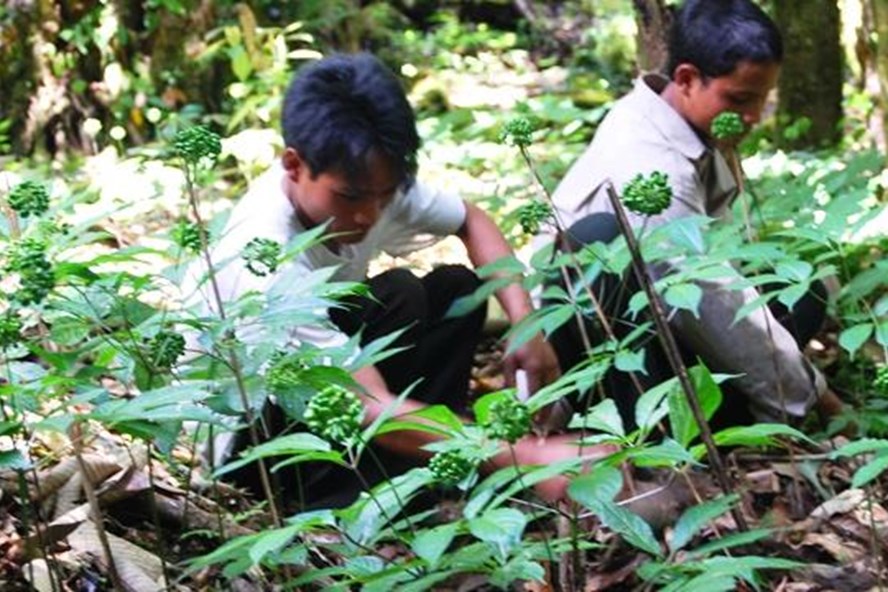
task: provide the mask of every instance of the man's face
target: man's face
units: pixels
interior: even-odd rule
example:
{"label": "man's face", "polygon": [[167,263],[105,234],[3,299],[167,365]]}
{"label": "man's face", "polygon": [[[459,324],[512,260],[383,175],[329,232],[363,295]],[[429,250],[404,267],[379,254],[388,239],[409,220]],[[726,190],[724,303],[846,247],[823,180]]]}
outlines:
{"label": "man's face", "polygon": [[284,167],[287,172],[285,190],[298,209],[300,219],[308,228],[329,221],[328,233],[334,235],[331,240],[339,244],[350,244],[362,241],[379,218],[383,210],[393,198],[400,185],[392,168],[385,158],[372,153],[368,158],[367,173],[360,178],[350,179],[343,172],[329,171],[313,176],[307,165],[294,149],[288,148],[283,157]]}
{"label": "man's face", "polygon": [[779,64],[741,61],[731,73],[723,76],[706,78],[693,65],[683,64],[676,70],[675,81],[683,98],[682,105],[682,115],[705,137],[711,137],[710,127],[713,119],[725,110],[739,113],[747,130],[759,122],[769,92],[775,87],[779,74]]}

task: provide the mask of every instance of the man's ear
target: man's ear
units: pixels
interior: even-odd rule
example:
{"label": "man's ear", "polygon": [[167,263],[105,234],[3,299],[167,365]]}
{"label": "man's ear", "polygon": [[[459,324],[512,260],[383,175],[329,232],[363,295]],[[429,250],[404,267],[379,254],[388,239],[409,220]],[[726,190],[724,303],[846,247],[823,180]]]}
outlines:
{"label": "man's ear", "polygon": [[673,73],[673,83],[679,88],[681,93],[685,93],[690,89],[694,82],[701,78],[701,72],[697,67],[689,63],[680,63],[675,69]]}
{"label": "man's ear", "polygon": [[310,174],[307,164],[300,154],[295,148],[287,147],[284,151],[282,157],[282,165],[286,172],[289,179],[294,182],[299,182],[300,176]]}

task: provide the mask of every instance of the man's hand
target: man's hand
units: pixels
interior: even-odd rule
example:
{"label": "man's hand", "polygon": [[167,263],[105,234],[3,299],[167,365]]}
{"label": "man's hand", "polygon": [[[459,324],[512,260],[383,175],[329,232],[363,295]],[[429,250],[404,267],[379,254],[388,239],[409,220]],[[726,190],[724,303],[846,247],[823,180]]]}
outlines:
{"label": "man's hand", "polygon": [[[596,461],[615,453],[619,450],[617,446],[606,444],[580,447],[577,443],[580,434],[566,434],[547,437],[528,436],[518,441],[513,447],[514,460],[510,451],[505,450],[492,459],[498,469],[510,465],[516,461],[520,465],[546,466],[562,461],[582,456],[584,463],[583,470],[587,469],[590,461]],[[566,499],[570,477],[558,476],[535,485],[534,490],[539,497],[548,502],[554,502]]]}
{"label": "man's hand", "polygon": [[[559,364],[555,353],[551,346],[543,340],[542,335],[537,335],[504,359],[504,376],[507,386],[516,386],[516,372],[520,369],[526,373],[528,394],[532,394],[541,388],[557,380],[561,374]],[[550,431],[563,428],[569,419],[570,406],[559,401],[539,411],[534,419],[538,430],[544,435]]]}

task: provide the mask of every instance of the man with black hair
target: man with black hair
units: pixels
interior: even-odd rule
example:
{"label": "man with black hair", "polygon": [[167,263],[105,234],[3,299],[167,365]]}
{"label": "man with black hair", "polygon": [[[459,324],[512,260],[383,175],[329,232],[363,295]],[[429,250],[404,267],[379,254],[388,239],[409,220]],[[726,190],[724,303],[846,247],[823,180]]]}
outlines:
{"label": "man with black hair", "polygon": [[[335,265],[334,281],[367,281],[371,297],[351,299],[345,309],[328,310],[330,324],[292,327],[293,342],[325,347],[340,345],[360,331],[362,344],[397,330],[404,331],[391,346],[405,349],[380,363],[355,372],[368,423],[396,404],[396,394],[422,378],[409,397],[394,410],[396,414],[414,413],[428,404],[444,404],[458,412],[465,411],[471,363],[485,317],[484,307],[462,317],[444,318],[453,301],[476,290],[480,280],[465,266],[441,266],[421,278],[404,269],[395,269],[367,279],[369,261],[378,253],[404,254],[422,245],[424,236],[458,235],[473,263],[480,266],[512,253],[498,227],[482,210],[452,194],[431,187],[415,179],[419,144],[413,112],[396,77],[371,54],[331,56],[304,67],[296,74],[284,100],[282,122],[285,149],[280,161],[258,179],[234,209],[220,243],[214,247],[214,260],[233,260],[216,274],[224,300],[248,292],[266,290],[273,278],[251,275],[238,258],[246,243],[259,236],[286,245],[297,234],[326,223],[325,240],[287,263],[306,273]],[[310,506],[340,506],[351,502],[363,488],[353,473],[330,465],[303,472],[301,485]],[[559,377],[555,352],[537,335],[505,360],[507,379],[513,382],[516,369],[525,370],[531,391]],[[421,447],[436,438],[426,432],[407,430],[379,436],[373,443],[387,473],[394,474],[427,455]],[[545,464],[579,454],[573,439],[526,437],[515,445],[516,458],[523,464]],[[521,285],[514,284],[500,290],[496,296],[513,324],[532,312],[531,300]],[[555,499],[564,493],[565,480],[553,480],[539,486],[539,493]],[[381,469],[369,461],[361,470],[370,483],[382,477]],[[492,463],[503,467],[513,461],[505,449]],[[273,407],[274,423],[283,423],[282,414]]]}
{"label": "man with black hair", "polygon": [[[611,183],[618,193],[639,174],[666,173],[673,195],[671,205],[660,214],[648,216],[628,212],[633,228],[652,228],[683,217],[703,215],[718,219],[726,217],[738,191],[737,181],[710,129],[713,119],[725,110],[738,114],[747,130],[758,122],[768,95],[776,83],[783,54],[780,33],[769,17],[751,0],[687,0],[675,14],[669,48],[668,77],[655,74],[642,75],[630,93],[618,101],[604,119],[589,147],[569,171],[554,193],[555,204],[568,229],[562,237],[545,237],[572,251],[592,242],[609,242],[620,234],[605,187]],[[697,281],[703,292],[698,318],[686,311],[674,311],[670,318],[671,327],[692,364],[699,356],[711,371],[739,375],[728,382],[725,406],[735,411],[748,411],[758,421],[780,421],[804,416],[813,406],[830,415],[842,407],[819,373],[804,357],[801,350],[824,319],[824,293],[807,297],[794,311],[776,312],[762,306],[735,324],[737,311],[760,295],[754,288],[728,289],[728,278]],[[553,341],[564,371],[583,357],[578,327],[564,326]],[[673,373],[654,337],[646,347],[646,376],[640,375],[646,387],[657,383]],[[620,279],[606,276],[595,284],[611,313],[622,314],[626,305],[625,287]],[[609,385],[625,417],[631,418],[632,386],[623,373],[611,373]],[[675,262],[650,267],[656,279],[667,274]],[[626,336],[634,323],[617,321],[617,336]]]}

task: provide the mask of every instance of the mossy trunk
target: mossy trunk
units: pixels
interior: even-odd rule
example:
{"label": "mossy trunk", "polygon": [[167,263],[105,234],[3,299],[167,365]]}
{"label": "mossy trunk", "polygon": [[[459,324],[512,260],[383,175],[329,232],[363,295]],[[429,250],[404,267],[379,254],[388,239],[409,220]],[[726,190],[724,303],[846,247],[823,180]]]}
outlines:
{"label": "mossy trunk", "polygon": [[639,70],[643,72],[665,72],[668,58],[668,43],[669,31],[672,20],[672,13],[666,6],[663,0],[633,0],[637,30],[637,61]]}
{"label": "mossy trunk", "polygon": [[776,20],[783,34],[784,46],[784,62],[779,84],[778,129],[777,143],[782,147],[792,149],[825,147],[835,145],[841,139],[843,64],[843,55],[840,40],[840,13],[836,0],[776,0],[774,4]]}
{"label": "mossy trunk", "polygon": [[882,117],[882,131],[884,138],[884,145],[888,147],[888,0],[871,0],[871,7],[876,38],[875,57],[874,61],[879,80],[880,90],[880,105]]}

